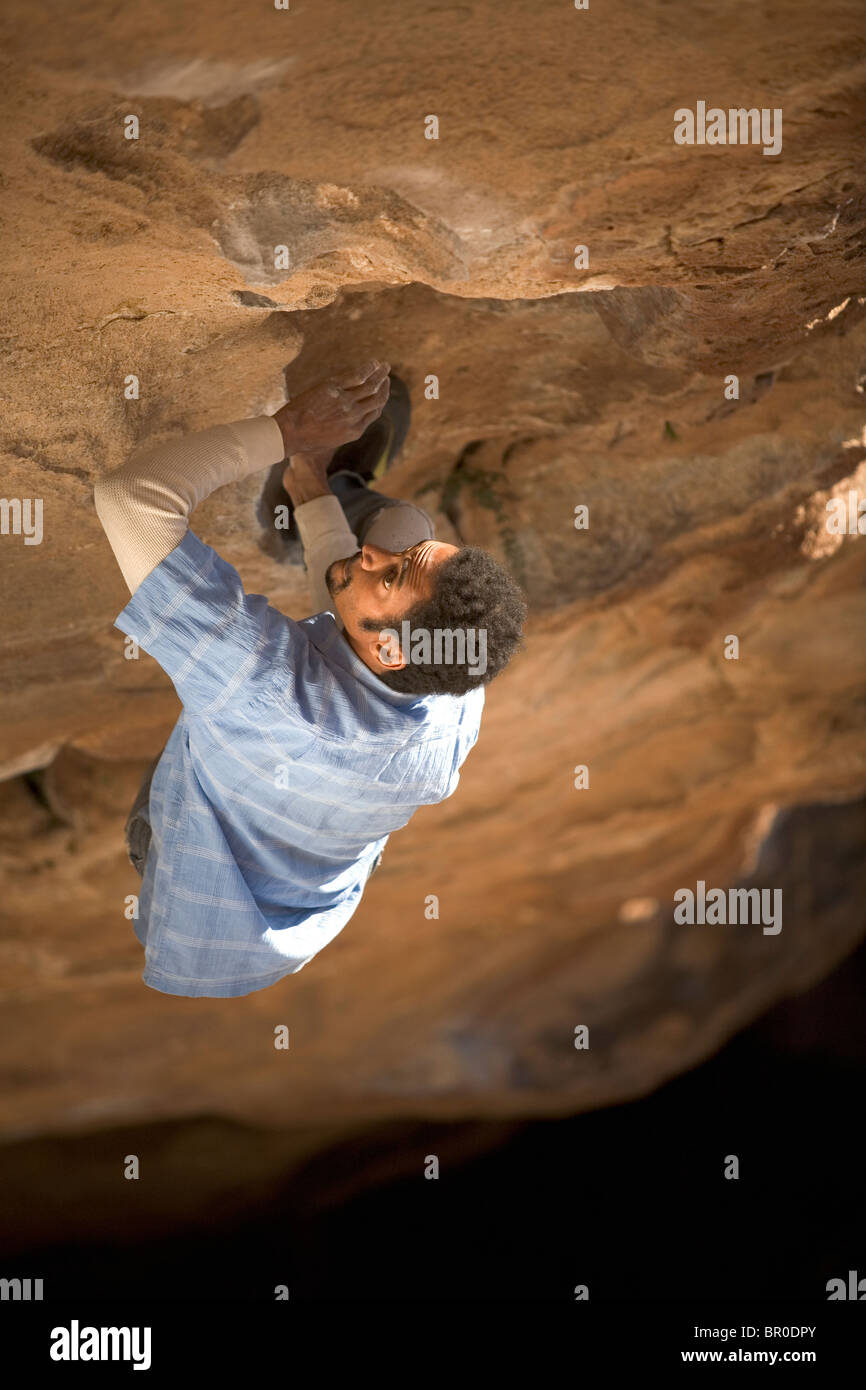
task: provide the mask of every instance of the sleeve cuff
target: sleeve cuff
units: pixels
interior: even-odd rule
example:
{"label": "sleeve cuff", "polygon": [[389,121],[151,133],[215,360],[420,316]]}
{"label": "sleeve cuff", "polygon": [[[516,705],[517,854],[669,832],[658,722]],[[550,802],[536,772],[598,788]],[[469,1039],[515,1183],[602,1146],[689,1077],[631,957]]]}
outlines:
{"label": "sleeve cuff", "polygon": [[344,533],[353,550],[357,549],[357,543],[339,500],[332,492],[295,507],[294,515],[305,550],[314,547],[324,538],[337,534]]}
{"label": "sleeve cuff", "polygon": [[263,415],[231,423],[227,426],[239,442],[248,462],[248,473],[256,472],[280,462],[285,456],[285,448],[281,430],[272,416]]}

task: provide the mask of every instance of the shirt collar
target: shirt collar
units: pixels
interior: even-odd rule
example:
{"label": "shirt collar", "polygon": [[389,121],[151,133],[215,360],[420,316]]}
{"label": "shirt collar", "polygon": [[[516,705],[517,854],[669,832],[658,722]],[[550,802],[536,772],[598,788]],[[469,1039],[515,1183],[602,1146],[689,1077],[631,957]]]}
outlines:
{"label": "shirt collar", "polygon": [[328,660],[347,671],[363,684],[389,703],[402,706],[411,706],[429,698],[416,693],[396,691],[384,683],[360,659],[351,647],[331,613],[326,611],[308,620],[311,625],[311,640],[323,654],[327,654]]}

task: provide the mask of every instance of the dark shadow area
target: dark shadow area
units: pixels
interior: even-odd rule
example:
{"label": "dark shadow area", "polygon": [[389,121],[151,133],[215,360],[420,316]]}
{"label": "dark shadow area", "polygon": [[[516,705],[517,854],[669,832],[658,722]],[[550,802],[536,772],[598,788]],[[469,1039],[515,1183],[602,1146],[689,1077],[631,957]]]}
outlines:
{"label": "dark shadow area", "polygon": [[[819,987],[778,1007],[730,1043],[717,1057],[638,1102],[568,1119],[509,1126],[408,1124],[381,1127],[309,1159],[288,1181],[245,1193],[247,1216],[150,1242],[20,1248],[14,1259],[16,1272],[44,1278],[47,1298],[69,1292],[99,1298],[272,1300],[275,1285],[288,1284],[292,1299],[409,1300],[571,1300],[575,1284],[586,1283],[593,1300],[773,1299],[826,1300],[826,1281],[862,1265],[866,1225],[859,1197],[862,1165],[859,1136],[864,1050],[861,1003],[866,982],[865,946]],[[423,1178],[428,1154],[441,1157],[439,1180]],[[739,1180],[724,1179],[726,1157],[739,1157]],[[29,1217],[22,1209],[13,1224],[22,1237]],[[255,1131],[244,1130],[249,1146],[261,1142]]]}

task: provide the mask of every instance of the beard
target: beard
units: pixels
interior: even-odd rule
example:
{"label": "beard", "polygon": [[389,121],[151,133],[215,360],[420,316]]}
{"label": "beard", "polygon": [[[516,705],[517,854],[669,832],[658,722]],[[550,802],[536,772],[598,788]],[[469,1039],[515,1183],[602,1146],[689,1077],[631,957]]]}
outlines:
{"label": "beard", "polygon": [[[354,555],[336,560],[329,565],[325,574],[325,580],[329,593],[334,596],[344,591],[351,582],[351,572],[348,567],[362,553],[358,551]],[[348,572],[344,578],[337,576],[342,576],[344,563]]]}

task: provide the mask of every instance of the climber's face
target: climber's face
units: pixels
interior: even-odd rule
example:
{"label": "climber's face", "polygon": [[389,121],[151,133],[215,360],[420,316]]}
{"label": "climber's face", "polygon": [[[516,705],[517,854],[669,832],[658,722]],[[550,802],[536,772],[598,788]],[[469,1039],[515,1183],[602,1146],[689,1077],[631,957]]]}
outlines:
{"label": "climber's face", "polygon": [[404,658],[398,658],[388,638],[379,636],[383,628],[393,628],[399,632],[400,621],[412,606],[432,596],[438,568],[458,550],[457,546],[434,540],[424,540],[396,554],[365,543],[355,555],[333,562],[326,571],[326,582],[343,625],[346,638],[360,659],[378,674],[386,670],[399,669],[406,664]]}

